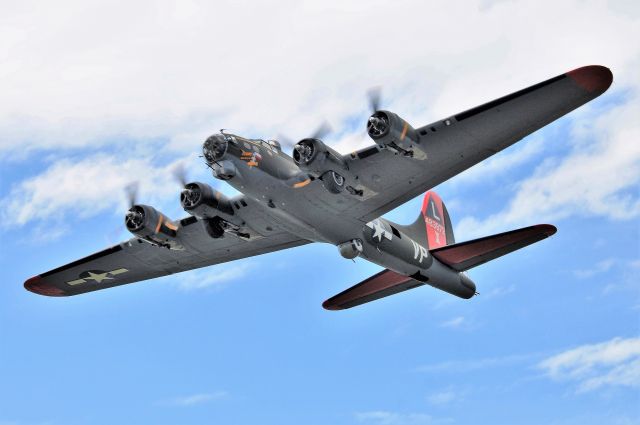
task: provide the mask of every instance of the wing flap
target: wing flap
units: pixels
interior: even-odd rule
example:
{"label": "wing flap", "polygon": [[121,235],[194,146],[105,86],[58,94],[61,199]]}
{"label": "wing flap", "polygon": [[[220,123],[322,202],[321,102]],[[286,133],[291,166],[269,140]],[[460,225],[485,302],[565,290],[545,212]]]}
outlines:
{"label": "wing flap", "polygon": [[464,271],[482,264],[539,241],[553,235],[557,230],[554,226],[546,224],[541,224],[494,235],[456,244],[443,247],[430,251],[433,256],[441,262],[457,271]]}
{"label": "wing flap", "polygon": [[322,304],[325,309],[330,310],[339,310],[346,309],[372,301],[423,285],[424,283],[399,274],[390,270],[385,270],[359,283],[328,299]]}

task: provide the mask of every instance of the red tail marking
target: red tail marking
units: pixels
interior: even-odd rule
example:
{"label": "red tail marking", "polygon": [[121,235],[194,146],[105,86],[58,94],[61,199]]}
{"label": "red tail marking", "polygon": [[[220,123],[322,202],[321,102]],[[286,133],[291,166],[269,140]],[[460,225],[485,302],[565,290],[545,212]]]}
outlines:
{"label": "red tail marking", "polygon": [[430,250],[447,245],[443,205],[441,198],[434,192],[429,191],[425,195],[422,207],[422,212],[426,225],[428,248]]}

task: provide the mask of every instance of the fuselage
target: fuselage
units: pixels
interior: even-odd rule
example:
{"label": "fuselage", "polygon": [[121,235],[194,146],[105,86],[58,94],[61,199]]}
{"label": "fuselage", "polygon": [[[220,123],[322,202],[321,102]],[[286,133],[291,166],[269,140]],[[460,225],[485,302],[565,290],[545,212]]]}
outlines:
{"label": "fuselage", "polygon": [[[335,208],[334,203],[324,202],[309,186],[319,187],[322,183],[298,167],[291,157],[282,152],[278,144],[229,134],[215,135],[217,157],[208,156],[205,142],[205,155],[216,177],[224,180],[254,203],[259,204],[264,215],[269,217],[272,225],[312,241],[336,245],[345,258],[361,257],[381,266],[423,282],[428,282],[446,291],[467,298],[475,294],[475,285],[463,274],[454,271],[441,264],[430,255],[424,241],[419,240],[399,230],[405,227],[382,218],[366,222]],[[349,194],[334,194],[338,198]]]}

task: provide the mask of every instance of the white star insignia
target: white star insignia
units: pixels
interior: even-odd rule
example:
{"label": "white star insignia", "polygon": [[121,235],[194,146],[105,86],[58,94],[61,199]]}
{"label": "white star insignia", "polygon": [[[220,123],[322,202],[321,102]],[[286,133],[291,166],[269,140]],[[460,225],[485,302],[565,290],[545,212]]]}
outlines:
{"label": "white star insignia", "polygon": [[101,283],[105,280],[113,280],[115,276],[130,271],[125,268],[119,268],[106,272],[100,273],[96,273],[89,271],[86,272],[89,276],[66,282],[69,285],[73,286],[86,283],[87,281],[92,280],[97,283]]}
{"label": "white star insignia", "polygon": [[367,227],[373,229],[373,233],[372,238],[375,239],[377,238],[380,243],[383,237],[389,240],[392,240],[392,235],[388,232],[386,230],[383,225],[378,219],[373,221],[366,224]]}
{"label": "white star insignia", "polygon": [[109,272],[101,273],[95,274],[97,273],[88,272],[89,276],[83,279],[88,280],[93,280],[97,282],[97,283],[101,283],[104,280],[110,280],[114,279],[112,277],[108,277]]}

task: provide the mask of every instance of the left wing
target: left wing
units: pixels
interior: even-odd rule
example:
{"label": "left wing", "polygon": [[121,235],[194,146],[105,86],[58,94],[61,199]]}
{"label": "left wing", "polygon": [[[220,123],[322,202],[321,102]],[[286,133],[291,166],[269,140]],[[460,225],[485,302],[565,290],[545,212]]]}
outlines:
{"label": "left wing", "polygon": [[526,136],[595,98],[606,91],[612,82],[612,74],[608,68],[593,65],[577,69],[426,126],[417,129],[420,148],[427,156],[422,159],[407,158],[387,150],[381,150],[376,146],[363,149],[345,157],[350,171],[364,187],[369,188],[360,203],[354,200],[349,205],[349,213],[363,221],[367,221],[380,216],[509,146]]}
{"label": "left wing", "polygon": [[70,296],[153,278],[257,255],[306,244],[310,242],[288,233],[275,231],[267,236],[263,236],[250,240],[245,240],[230,234],[218,239],[209,237],[198,220],[194,216],[180,221],[178,231],[186,250],[178,251],[152,245],[136,238],[28,279],[24,285],[27,290],[38,294],[50,296]]}

